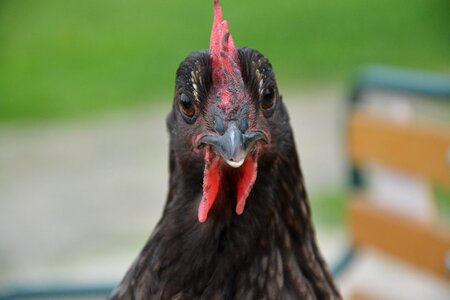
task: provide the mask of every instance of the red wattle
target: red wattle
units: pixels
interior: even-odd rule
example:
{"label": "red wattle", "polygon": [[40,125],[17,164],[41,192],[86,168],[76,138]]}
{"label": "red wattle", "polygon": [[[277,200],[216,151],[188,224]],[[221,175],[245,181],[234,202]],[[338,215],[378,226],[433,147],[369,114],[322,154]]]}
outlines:
{"label": "red wattle", "polygon": [[247,198],[255,182],[257,175],[257,162],[250,157],[248,157],[244,162],[240,169],[241,169],[240,177],[238,180],[237,193],[237,197],[236,212],[239,216],[243,213],[245,206]]}
{"label": "red wattle", "polygon": [[198,213],[198,218],[201,223],[205,222],[207,218],[208,214],[216,199],[219,189],[220,180],[219,165],[219,158],[214,156],[209,148],[205,155],[205,165],[203,183],[203,195],[199,206]]}

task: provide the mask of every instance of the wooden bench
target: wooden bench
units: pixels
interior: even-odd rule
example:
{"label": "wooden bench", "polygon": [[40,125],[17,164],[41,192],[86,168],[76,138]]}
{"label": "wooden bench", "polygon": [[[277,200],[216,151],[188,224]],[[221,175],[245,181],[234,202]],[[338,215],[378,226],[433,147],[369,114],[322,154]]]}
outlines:
{"label": "wooden bench", "polygon": [[[353,165],[361,169],[368,163],[376,163],[394,168],[421,177],[430,179],[434,182],[450,186],[450,127],[442,127],[423,124],[398,124],[392,121],[372,116],[360,112],[351,114],[348,124],[348,131],[349,155]],[[450,271],[446,264],[450,258],[450,229],[436,222],[426,222],[405,216],[366,199],[361,195],[350,201],[349,210],[350,229],[353,242],[357,247],[368,246],[376,248],[386,253],[413,264],[440,277],[450,280]]]}
{"label": "wooden bench", "polygon": [[[439,126],[435,124],[419,122],[399,122],[381,115],[369,114],[360,107],[367,93],[378,91],[407,96],[422,96],[443,101],[450,104],[450,78],[446,76],[382,67],[368,67],[358,74],[352,88],[350,96],[350,108],[346,123],[348,158],[350,165],[349,180],[352,191],[348,207],[349,227],[352,245],[333,268],[333,274],[337,277],[346,269],[357,253],[369,247],[400,260],[411,264],[427,272],[445,280],[450,280],[450,228],[435,220],[418,220],[369,199],[365,175],[367,168],[374,164],[388,167],[436,183],[450,187],[450,125]],[[363,291],[353,290],[350,299],[381,299]]]}

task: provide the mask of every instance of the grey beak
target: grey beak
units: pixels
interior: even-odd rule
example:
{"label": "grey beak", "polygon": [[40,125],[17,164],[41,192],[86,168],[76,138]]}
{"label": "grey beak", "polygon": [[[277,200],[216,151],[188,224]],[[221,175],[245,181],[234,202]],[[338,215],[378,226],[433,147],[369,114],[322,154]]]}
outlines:
{"label": "grey beak", "polygon": [[263,140],[267,143],[267,139],[263,133],[258,131],[244,134],[239,130],[235,123],[231,123],[228,127],[226,131],[222,136],[210,135],[206,135],[200,139],[200,144],[208,144],[212,146],[213,151],[220,155],[231,167],[237,168],[242,165],[248,152],[252,150],[253,147],[258,140]]}

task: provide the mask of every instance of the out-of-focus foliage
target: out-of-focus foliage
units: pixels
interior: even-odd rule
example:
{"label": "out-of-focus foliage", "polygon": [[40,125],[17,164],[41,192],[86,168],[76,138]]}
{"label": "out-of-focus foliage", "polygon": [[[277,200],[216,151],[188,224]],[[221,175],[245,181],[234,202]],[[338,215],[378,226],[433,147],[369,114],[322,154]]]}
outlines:
{"label": "out-of-focus foliage", "polygon": [[[174,73],[179,62],[192,50],[208,48],[209,36],[212,20],[212,1],[112,0],[39,0],[6,0],[0,2],[0,120],[37,119],[52,117],[62,118],[130,105],[137,102],[170,99],[173,89]],[[250,46],[259,50],[271,59],[282,86],[329,81],[342,82],[361,64],[378,63],[445,71],[450,70],[450,2],[445,0],[390,0],[304,1],[288,0],[272,1],[268,0],[252,1],[222,0],[225,18],[229,20],[231,31],[237,44]]]}
{"label": "out-of-focus foliage", "polygon": [[336,228],[336,226],[342,226],[346,217],[346,207],[348,199],[348,193],[342,188],[334,188],[326,189],[316,193],[311,194],[310,199],[310,203],[312,214],[313,220],[315,224],[331,228]]}
{"label": "out-of-focus foliage", "polygon": [[450,187],[440,186],[436,186],[434,189],[434,193],[437,203],[437,207],[438,213],[444,223],[446,223],[450,226]]}

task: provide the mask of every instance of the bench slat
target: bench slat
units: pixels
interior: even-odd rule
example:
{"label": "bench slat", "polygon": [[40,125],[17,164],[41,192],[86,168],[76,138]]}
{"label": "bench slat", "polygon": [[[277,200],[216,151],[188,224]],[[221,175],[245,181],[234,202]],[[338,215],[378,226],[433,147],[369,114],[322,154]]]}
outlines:
{"label": "bench slat", "polygon": [[362,112],[351,115],[349,123],[349,145],[350,157],[355,165],[359,166],[369,162],[377,162],[401,170],[413,173],[424,178],[428,178],[435,182],[446,184],[450,184],[450,128],[446,127],[429,126],[422,124],[398,124],[392,121],[372,116]]}
{"label": "bench slat", "polygon": [[406,217],[367,200],[355,199],[350,202],[349,209],[349,216],[351,232],[355,246],[372,246],[388,254],[395,256],[431,272],[450,281],[450,273],[446,268],[446,257],[450,252],[450,232],[447,228]]}

